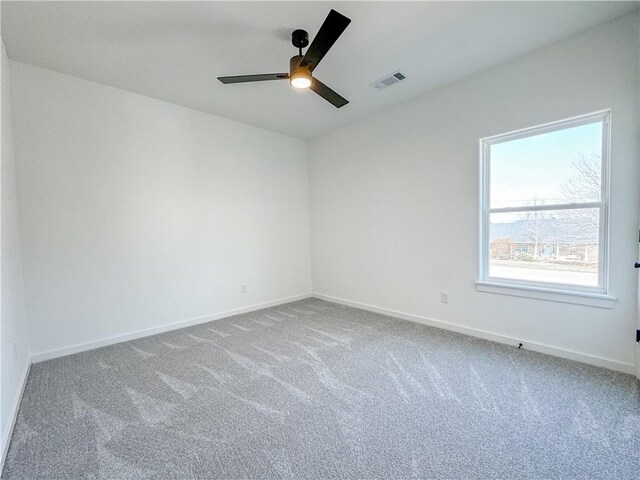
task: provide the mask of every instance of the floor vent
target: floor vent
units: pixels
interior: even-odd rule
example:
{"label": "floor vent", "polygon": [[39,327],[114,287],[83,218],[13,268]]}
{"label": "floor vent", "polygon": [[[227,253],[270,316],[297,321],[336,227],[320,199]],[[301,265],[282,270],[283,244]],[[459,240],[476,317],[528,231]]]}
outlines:
{"label": "floor vent", "polygon": [[377,89],[384,89],[405,79],[407,77],[399,71],[397,71],[378,80],[369,85]]}

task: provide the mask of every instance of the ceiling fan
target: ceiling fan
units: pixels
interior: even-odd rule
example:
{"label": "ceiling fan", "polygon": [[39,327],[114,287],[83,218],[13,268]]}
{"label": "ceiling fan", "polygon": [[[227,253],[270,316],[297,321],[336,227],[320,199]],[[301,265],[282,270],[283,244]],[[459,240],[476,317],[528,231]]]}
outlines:
{"label": "ceiling fan", "polygon": [[218,77],[223,84],[251,82],[271,80],[289,80],[291,85],[296,88],[309,88],[339,109],[349,102],[330,88],[312,76],[313,71],[349,24],[351,20],[335,10],[331,10],[304,56],[301,50],[309,45],[309,37],[307,31],[299,29],[292,32],[292,45],[299,49],[299,54],[290,58],[290,73],[276,73]]}

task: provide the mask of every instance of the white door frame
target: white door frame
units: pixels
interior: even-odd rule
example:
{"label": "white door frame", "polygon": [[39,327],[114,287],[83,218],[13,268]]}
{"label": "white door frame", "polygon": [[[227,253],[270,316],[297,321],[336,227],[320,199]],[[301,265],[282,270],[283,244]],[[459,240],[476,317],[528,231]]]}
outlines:
{"label": "white door frame", "polygon": [[[636,352],[636,360],[635,364],[636,370],[636,376],[639,381],[640,379],[640,280],[637,289],[637,299],[636,322],[636,334],[635,332],[636,346],[635,348]],[[639,269],[639,275],[640,273],[640,265],[637,261],[634,268]],[[639,246],[639,259],[640,257],[640,244]],[[640,230],[639,232],[639,243],[640,241]]]}

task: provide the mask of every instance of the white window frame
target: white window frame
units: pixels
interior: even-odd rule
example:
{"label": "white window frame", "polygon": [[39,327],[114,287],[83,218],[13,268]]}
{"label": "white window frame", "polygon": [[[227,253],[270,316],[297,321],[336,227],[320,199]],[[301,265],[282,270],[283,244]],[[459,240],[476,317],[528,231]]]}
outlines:
{"label": "white window frame", "polygon": [[[476,284],[479,291],[519,296],[608,308],[612,308],[614,299],[609,293],[609,253],[610,151],[611,111],[609,109],[584,115],[480,139],[480,209],[479,276]],[[490,180],[491,146],[497,144],[602,121],[602,146],[601,197],[600,202],[568,203],[498,208],[490,208]],[[599,208],[600,212],[598,274],[598,286],[594,287],[503,278],[489,276],[490,248],[490,214],[574,209]]]}

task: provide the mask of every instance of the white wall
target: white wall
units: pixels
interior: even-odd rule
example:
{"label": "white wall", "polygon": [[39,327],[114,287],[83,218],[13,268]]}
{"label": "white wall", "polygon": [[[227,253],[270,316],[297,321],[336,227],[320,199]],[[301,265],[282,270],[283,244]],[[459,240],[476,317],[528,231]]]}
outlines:
{"label": "white wall", "polygon": [[[18,165],[18,184],[27,312],[31,329],[34,355],[252,305],[310,293],[307,146],[305,142],[196,111],[22,63],[12,61],[12,89],[15,142]],[[240,283],[248,284],[248,294],[240,294]]]}
{"label": "white wall", "polygon": [[[638,15],[634,14],[432,92],[412,102],[311,141],[309,149],[310,160],[313,286],[317,293],[456,324],[518,339],[611,360],[604,363],[629,372],[634,361],[636,276],[633,265],[638,249],[638,110],[639,82]],[[612,107],[611,247],[610,290],[617,300],[612,310],[478,292],[474,289],[478,270],[478,142],[480,138]],[[450,292],[450,304],[440,304],[440,290]]]}
{"label": "white wall", "polygon": [[[0,457],[5,454],[11,431],[13,417],[17,410],[23,380],[30,361],[28,340],[24,306],[22,267],[18,221],[17,200],[10,95],[10,65],[2,43],[1,62],[1,120],[0,211],[0,241],[1,245],[0,252],[1,277],[0,288],[0,363]],[[3,463],[4,458],[0,458],[0,469]]]}

